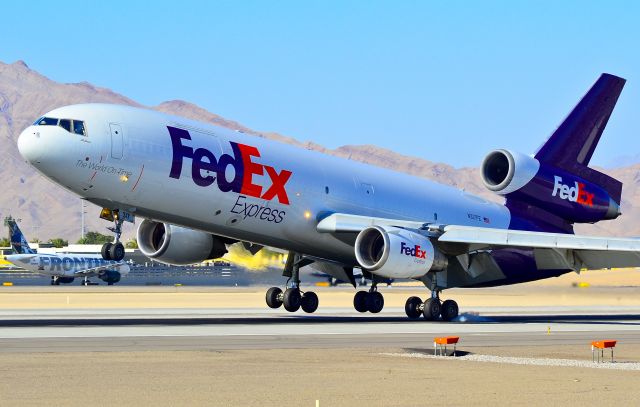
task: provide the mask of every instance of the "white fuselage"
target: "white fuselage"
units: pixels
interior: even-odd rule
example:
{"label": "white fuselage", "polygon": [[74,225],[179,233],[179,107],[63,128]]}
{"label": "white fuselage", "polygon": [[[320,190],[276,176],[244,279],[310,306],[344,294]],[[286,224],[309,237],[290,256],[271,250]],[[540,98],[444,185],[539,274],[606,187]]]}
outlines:
{"label": "white fuselage", "polygon": [[61,277],[77,277],[84,276],[84,271],[97,269],[95,272],[88,274],[88,276],[97,275],[102,271],[110,268],[123,274],[128,273],[129,269],[128,265],[119,263],[114,261],[104,260],[100,255],[54,254],[17,254],[4,256],[6,259],[15,265],[31,272],[43,275]]}
{"label": "white fuselage", "polygon": [[319,220],[333,212],[405,220],[498,228],[508,228],[510,212],[503,206],[428,180],[328,155],[211,125],[148,110],[118,105],[86,104],[63,107],[49,112],[45,116],[85,121],[86,135],[73,134],[58,126],[30,126],[21,134],[18,144],[21,153],[30,163],[47,177],[85,199],[105,207],[122,209],[142,217],[179,225],[235,239],[283,249],[349,264],[356,264],[353,247],[353,237],[317,232],[316,227]]}

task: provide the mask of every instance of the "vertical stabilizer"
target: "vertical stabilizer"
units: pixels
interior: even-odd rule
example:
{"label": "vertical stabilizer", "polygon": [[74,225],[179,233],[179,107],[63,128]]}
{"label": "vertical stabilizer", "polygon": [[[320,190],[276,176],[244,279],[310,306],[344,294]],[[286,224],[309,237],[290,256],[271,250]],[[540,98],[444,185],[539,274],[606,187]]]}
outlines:
{"label": "vertical stabilizer", "polygon": [[11,245],[14,250],[17,254],[32,254],[36,252],[32,249],[31,249],[26,239],[18,226],[16,221],[10,217],[5,220],[5,224],[9,227],[9,232]]}
{"label": "vertical stabilizer", "polygon": [[589,162],[604,130],[626,81],[622,78],[606,73],[601,76],[550,137],[535,154],[535,158],[542,163],[547,163],[570,172],[598,185],[607,191],[613,200],[620,204],[622,183],[606,175],[588,167]]}

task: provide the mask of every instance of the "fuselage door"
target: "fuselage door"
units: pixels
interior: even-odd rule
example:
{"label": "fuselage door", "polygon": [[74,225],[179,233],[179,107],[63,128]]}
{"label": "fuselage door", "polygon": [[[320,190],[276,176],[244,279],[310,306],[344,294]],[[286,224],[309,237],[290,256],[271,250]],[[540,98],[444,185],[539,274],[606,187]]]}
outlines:
{"label": "fuselage door", "polygon": [[121,125],[114,123],[110,123],[111,137],[111,157],[115,159],[122,159],[123,153],[123,144],[124,146],[123,138],[123,134],[122,130]]}

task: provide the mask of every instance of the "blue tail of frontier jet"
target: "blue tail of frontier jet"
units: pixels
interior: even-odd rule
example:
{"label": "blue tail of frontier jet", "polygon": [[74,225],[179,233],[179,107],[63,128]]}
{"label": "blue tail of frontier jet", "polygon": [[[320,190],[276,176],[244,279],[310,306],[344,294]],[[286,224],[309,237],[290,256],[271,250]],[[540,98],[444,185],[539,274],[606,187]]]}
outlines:
{"label": "blue tail of frontier jet", "polygon": [[26,239],[17,224],[16,220],[10,217],[5,220],[5,224],[9,227],[9,231],[10,241],[12,247],[17,254],[32,254],[37,253],[32,249],[31,249]]}

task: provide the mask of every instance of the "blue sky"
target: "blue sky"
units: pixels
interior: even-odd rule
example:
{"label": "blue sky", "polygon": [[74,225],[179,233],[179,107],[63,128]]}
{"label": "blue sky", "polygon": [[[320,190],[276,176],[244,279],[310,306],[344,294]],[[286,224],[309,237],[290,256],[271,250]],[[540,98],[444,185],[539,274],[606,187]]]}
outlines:
{"label": "blue sky", "polygon": [[333,147],[348,144],[374,144],[403,153],[460,166],[477,166],[490,148],[503,147],[529,153],[535,151],[603,71],[625,77],[628,82],[592,162],[609,166],[634,156],[640,162],[640,51],[640,2],[552,1],[437,1],[264,1],[158,2],[9,2],[3,5],[0,61],[11,62],[20,59],[47,77],[62,82],[86,81],[111,89],[149,106],[173,99],[184,99],[260,131],[272,131]]}

